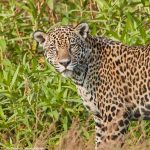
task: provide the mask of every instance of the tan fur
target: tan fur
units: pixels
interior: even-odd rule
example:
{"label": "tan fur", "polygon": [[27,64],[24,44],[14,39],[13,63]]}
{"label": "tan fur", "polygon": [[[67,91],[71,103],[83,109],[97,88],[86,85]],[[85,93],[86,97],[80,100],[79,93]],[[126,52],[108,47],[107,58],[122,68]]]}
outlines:
{"label": "tan fur", "polygon": [[[128,128],[129,122],[131,120],[137,120],[141,119],[150,120],[150,45],[140,46],[127,46],[119,42],[114,41],[103,37],[94,37],[88,34],[88,25],[84,23],[80,25],[75,28],[68,26],[55,28],[47,34],[47,37],[43,44],[43,47],[45,51],[45,56],[50,63],[55,67],[57,71],[62,73],[63,75],[71,78],[75,83],[79,93],[83,100],[84,105],[89,111],[93,113],[94,118],[96,126],[96,149],[100,148],[105,150],[109,149],[111,144],[113,145],[119,146],[123,145],[123,138]],[[62,60],[65,63],[61,63]]]}

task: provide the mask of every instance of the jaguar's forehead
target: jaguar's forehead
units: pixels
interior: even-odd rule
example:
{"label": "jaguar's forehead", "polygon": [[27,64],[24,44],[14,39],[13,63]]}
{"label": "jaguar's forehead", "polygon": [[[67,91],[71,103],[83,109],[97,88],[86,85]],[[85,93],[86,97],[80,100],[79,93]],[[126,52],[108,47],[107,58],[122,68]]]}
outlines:
{"label": "jaguar's forehead", "polygon": [[69,47],[70,41],[69,39],[73,36],[74,32],[74,29],[72,27],[68,26],[60,26],[62,27],[58,27],[53,29],[47,33],[48,35],[47,41],[46,44],[52,44],[52,45],[57,47],[58,48],[62,48],[60,49],[64,48],[67,49],[65,48]]}
{"label": "jaguar's forehead", "polygon": [[52,30],[48,32],[48,38],[47,40],[49,44],[52,43],[50,44],[55,44],[55,46],[59,48],[62,47],[60,48],[65,48],[69,47],[70,42],[70,38],[71,39],[76,37],[77,38],[75,33],[73,27],[69,26],[60,26],[62,27],[55,28]]}
{"label": "jaguar's forehead", "polygon": [[59,26],[61,27],[57,27],[53,29],[48,32],[48,35],[53,37],[55,38],[59,37],[57,38],[63,38],[64,36],[68,37],[70,34],[71,36],[74,31],[73,27],[69,26]]}

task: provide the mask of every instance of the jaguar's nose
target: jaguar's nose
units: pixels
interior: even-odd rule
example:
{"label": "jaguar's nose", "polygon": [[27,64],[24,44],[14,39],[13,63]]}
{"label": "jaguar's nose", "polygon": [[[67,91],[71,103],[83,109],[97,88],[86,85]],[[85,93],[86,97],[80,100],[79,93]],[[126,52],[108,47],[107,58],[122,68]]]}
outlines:
{"label": "jaguar's nose", "polygon": [[71,62],[71,60],[69,59],[64,59],[66,60],[62,60],[58,62],[66,68]]}

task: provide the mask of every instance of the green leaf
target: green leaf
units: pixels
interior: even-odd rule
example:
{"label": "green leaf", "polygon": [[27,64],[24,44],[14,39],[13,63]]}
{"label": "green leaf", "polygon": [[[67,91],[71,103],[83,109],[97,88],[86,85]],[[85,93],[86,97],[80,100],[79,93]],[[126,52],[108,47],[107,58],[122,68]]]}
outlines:
{"label": "green leaf", "polygon": [[10,88],[11,90],[13,86],[16,81],[18,74],[20,66],[19,64],[15,72],[11,82],[10,84]]}
{"label": "green leaf", "polygon": [[6,41],[4,39],[0,39],[0,49],[5,50],[6,48]]}
{"label": "green leaf", "polygon": [[63,120],[63,125],[64,131],[67,131],[68,129],[68,117],[66,115]]}
{"label": "green leaf", "polygon": [[127,15],[127,19],[128,29],[134,30],[133,29],[134,26],[133,21],[133,17],[132,16],[128,11]]}
{"label": "green leaf", "polygon": [[95,0],[99,6],[101,8],[106,7],[104,8],[109,8],[109,7],[106,0]]}
{"label": "green leaf", "polygon": [[3,110],[1,106],[0,107],[0,117],[5,120],[6,120],[6,115],[5,115]]}
{"label": "green leaf", "polygon": [[63,17],[62,21],[62,25],[67,25],[69,21],[67,17]]}
{"label": "green leaf", "polygon": [[47,3],[50,9],[53,10],[54,8],[54,0],[47,0]]}

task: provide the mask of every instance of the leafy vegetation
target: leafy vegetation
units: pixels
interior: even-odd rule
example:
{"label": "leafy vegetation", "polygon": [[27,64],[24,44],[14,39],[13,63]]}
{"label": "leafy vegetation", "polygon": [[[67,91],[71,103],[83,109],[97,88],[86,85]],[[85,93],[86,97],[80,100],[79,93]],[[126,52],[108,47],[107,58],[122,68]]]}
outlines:
{"label": "leafy vegetation", "polygon": [[[68,149],[60,146],[63,141],[63,135],[67,133],[73,135],[68,137],[73,139],[77,134],[80,138],[74,142],[80,146],[74,149],[86,149],[88,144],[93,142],[89,141],[93,136],[94,124],[90,116],[83,107],[82,102],[76,91],[74,84],[68,79],[64,78],[54,70],[54,68],[45,62],[41,50],[37,50],[37,46],[32,37],[33,32],[38,29],[47,31],[54,26],[59,24],[64,25],[70,24],[75,25],[81,22],[88,22],[91,30],[91,34],[96,35],[96,34],[103,35],[122,42],[129,45],[134,45],[145,44],[150,42],[150,5],[149,0],[78,0],[63,0],[59,1],[47,0],[1,0],[0,3],[0,149],[27,148],[39,147],[51,149]],[[129,146],[140,142],[144,140],[143,135],[149,142],[150,138],[150,122],[142,122],[142,125],[134,122],[132,124],[131,122],[130,137],[135,140],[129,141]],[[78,123],[72,119],[77,117]],[[133,132],[133,126],[136,131]],[[82,137],[82,141],[79,139]],[[73,133],[69,131],[74,131]]]}

